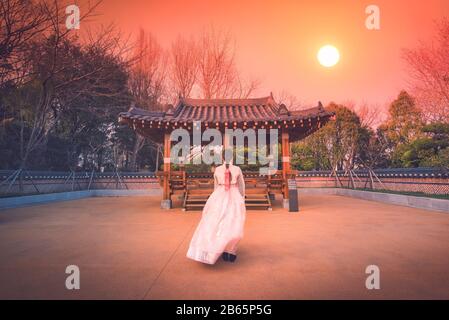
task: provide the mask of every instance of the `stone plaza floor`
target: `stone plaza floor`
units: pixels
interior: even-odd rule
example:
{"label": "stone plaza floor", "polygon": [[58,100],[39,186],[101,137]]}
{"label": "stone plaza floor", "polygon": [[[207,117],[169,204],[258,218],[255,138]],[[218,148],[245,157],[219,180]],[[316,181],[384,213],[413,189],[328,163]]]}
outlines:
{"label": "stone plaza floor", "polygon": [[[240,244],[237,261],[232,264],[220,260],[213,267],[187,259],[185,255],[192,235],[202,212],[183,212],[180,208],[167,211],[160,210],[160,197],[115,197],[91,198],[4,210],[0,210],[0,299],[265,299],[407,299],[424,298],[449,299],[449,214],[422,210],[333,195],[300,195],[300,213],[291,213],[281,208],[279,200],[272,211],[248,211],[244,238]],[[365,270],[368,265],[377,265],[380,270],[380,290],[367,290],[365,286],[366,275]],[[65,289],[66,268],[70,264],[80,268],[80,290]]]}

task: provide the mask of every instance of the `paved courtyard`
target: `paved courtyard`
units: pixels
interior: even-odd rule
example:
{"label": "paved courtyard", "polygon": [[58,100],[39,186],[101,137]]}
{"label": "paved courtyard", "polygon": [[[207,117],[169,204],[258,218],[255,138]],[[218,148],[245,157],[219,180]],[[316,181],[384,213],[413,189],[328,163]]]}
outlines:
{"label": "paved courtyard", "polygon": [[[443,298],[449,299],[449,214],[391,205],[338,196],[323,196],[305,195],[300,197],[301,212],[292,214],[280,208],[279,202],[273,211],[248,211],[245,234],[235,264],[220,261],[214,266],[200,264],[185,257],[190,239],[200,218],[200,212],[182,212],[179,208],[166,212],[159,209],[159,197],[126,197],[90,198],[0,211],[0,298],[79,299],[315,299]],[[76,265],[80,268],[81,289],[69,291],[65,287],[65,270],[67,265]],[[365,267],[375,264],[380,268],[380,290],[366,290],[365,285]]]}

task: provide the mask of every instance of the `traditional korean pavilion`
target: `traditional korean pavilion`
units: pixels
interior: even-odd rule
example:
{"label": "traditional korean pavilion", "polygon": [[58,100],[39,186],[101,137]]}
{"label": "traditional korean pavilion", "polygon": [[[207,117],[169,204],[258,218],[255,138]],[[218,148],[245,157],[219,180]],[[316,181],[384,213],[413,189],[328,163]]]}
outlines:
{"label": "traditional korean pavilion", "polygon": [[[162,208],[172,208],[172,196],[176,194],[181,195],[184,210],[201,209],[213,189],[213,174],[209,172],[190,174],[185,172],[182,168],[176,171],[171,170],[170,151],[171,146],[170,135],[173,130],[180,128],[186,129],[192,134],[192,128],[195,121],[200,121],[202,129],[215,128],[224,133],[226,128],[231,129],[244,129],[252,128],[256,131],[260,129],[278,129],[280,138],[282,170],[263,177],[257,172],[244,172],[245,180],[247,187],[246,203],[247,207],[263,207],[271,210],[271,201],[275,194],[281,194],[284,200],[284,204],[288,203],[288,179],[293,173],[290,169],[290,143],[301,139],[313,133],[326,123],[334,114],[324,109],[320,102],[317,107],[304,110],[288,110],[285,105],[276,103],[272,95],[266,97],[245,99],[202,99],[180,98],[174,107],[169,107],[167,111],[161,112],[149,111],[134,107],[119,115],[119,122],[128,124],[140,134],[164,145],[164,159],[163,172],[158,172],[163,190]],[[222,143],[226,147],[226,140]]]}

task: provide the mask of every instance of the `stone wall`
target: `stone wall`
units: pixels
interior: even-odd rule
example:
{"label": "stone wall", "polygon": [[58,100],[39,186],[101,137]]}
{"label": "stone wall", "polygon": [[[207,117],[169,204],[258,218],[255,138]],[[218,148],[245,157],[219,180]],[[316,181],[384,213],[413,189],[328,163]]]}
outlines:
{"label": "stone wall", "polygon": [[[116,190],[147,190],[160,188],[159,181],[153,173],[122,173],[118,176],[114,173],[79,173],[73,174],[65,172],[27,172],[22,175],[22,180],[18,176],[12,185],[13,171],[0,171],[0,196],[6,196],[55,193],[62,192],[105,189]],[[374,177],[373,190],[386,190],[402,192],[413,192],[437,195],[449,195],[449,175],[444,171],[432,169],[386,169],[376,171],[376,175],[382,182],[378,182]],[[296,179],[299,188],[352,188],[353,182],[357,189],[370,189],[370,176],[364,171],[355,171],[352,176],[341,172],[338,173],[338,180],[327,171],[298,172]]]}
{"label": "stone wall", "polygon": [[160,189],[159,180],[153,174],[145,173],[125,173],[118,176],[112,173],[98,174],[93,175],[85,173],[78,173],[74,176],[69,173],[53,173],[29,172],[23,175],[21,180],[19,177],[11,185],[12,179],[7,180],[12,174],[11,172],[0,172],[0,195],[5,196],[22,195],[55,193],[88,190],[122,190],[135,190]]}
{"label": "stone wall", "polygon": [[[400,169],[394,169],[386,170],[387,169],[376,172],[377,178],[372,176],[373,185],[372,189],[377,190],[385,190],[401,192],[409,192],[439,195],[445,195],[449,194],[449,176],[446,172],[438,170]],[[343,173],[338,173],[338,179],[328,171],[323,172],[317,171],[315,172],[312,171],[308,172],[298,172],[297,178],[298,188],[316,188],[337,187],[363,189],[371,189],[371,179],[369,175],[363,172],[355,172],[351,175]]]}

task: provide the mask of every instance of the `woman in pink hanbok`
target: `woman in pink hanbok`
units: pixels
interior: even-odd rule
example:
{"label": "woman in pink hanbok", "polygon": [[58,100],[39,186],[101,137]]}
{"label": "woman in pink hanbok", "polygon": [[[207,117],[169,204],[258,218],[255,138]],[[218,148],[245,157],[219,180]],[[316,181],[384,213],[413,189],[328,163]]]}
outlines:
{"label": "woman in pink hanbok", "polygon": [[241,169],[231,163],[227,163],[216,167],[214,174],[214,190],[208,199],[203,210],[201,220],[198,225],[192,239],[187,253],[187,257],[200,262],[208,264],[214,264],[221,255],[224,261],[234,262],[236,259],[237,246],[243,235],[246,212],[244,196],[245,192],[244,178]]}

